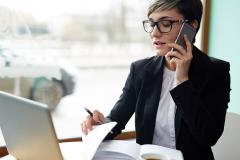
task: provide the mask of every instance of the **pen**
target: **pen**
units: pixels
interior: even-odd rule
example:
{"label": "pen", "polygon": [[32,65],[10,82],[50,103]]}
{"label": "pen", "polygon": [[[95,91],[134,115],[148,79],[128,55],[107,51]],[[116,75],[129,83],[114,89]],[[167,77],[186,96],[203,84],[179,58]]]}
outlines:
{"label": "pen", "polygon": [[90,110],[85,107],[83,108],[88,112],[90,116],[93,116],[93,114]]}
{"label": "pen", "polygon": [[[89,114],[92,118],[93,114],[90,110],[85,107],[84,108],[88,114]],[[110,122],[111,121],[109,121],[105,119],[104,120],[103,122],[99,122],[97,123],[102,124]],[[110,134],[113,134],[113,131],[110,131]]]}
{"label": "pen", "polygon": [[[88,114],[89,114],[92,118],[93,114],[90,110],[85,107],[84,108]],[[104,119],[102,120],[104,121],[100,121],[97,123],[101,124],[109,122],[108,120]]]}

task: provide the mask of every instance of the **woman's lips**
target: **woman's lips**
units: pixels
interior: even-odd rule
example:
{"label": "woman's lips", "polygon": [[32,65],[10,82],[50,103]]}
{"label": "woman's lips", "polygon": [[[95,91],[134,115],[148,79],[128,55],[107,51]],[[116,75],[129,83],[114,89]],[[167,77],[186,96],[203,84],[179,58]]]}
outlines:
{"label": "woman's lips", "polygon": [[166,47],[166,43],[164,42],[155,42],[153,43],[156,49],[160,49],[164,47]]}

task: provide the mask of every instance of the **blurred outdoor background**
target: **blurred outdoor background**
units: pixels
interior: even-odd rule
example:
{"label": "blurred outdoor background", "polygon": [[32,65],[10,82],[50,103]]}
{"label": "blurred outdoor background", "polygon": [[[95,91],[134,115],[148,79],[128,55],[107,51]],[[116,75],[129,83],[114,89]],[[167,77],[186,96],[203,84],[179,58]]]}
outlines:
{"label": "blurred outdoor background", "polygon": [[[144,32],[142,25],[142,20],[147,19],[146,14],[149,1],[143,0],[75,0],[63,0],[59,1],[55,0],[0,0],[0,69],[4,74],[0,74],[0,89],[12,93],[28,98],[46,103],[51,107],[54,122],[59,136],[64,129],[67,133],[69,137],[81,134],[80,123],[87,115],[83,109],[84,106],[92,110],[97,109],[107,115],[119,97],[129,71],[129,67],[132,61],[155,55],[152,48],[148,34]],[[201,29],[197,36],[197,40],[196,45],[201,48]],[[132,119],[128,128],[133,129],[134,127]],[[37,83],[43,80],[44,78],[44,83]]]}

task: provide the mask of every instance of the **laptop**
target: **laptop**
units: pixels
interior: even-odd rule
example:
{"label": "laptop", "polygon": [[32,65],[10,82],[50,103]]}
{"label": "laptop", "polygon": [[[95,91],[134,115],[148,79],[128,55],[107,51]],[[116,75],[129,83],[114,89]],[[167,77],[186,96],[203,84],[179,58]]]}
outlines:
{"label": "laptop", "polygon": [[9,154],[21,160],[63,160],[63,159],[53,124],[49,110],[47,105],[43,104],[33,101],[0,91],[0,125],[3,135]]}

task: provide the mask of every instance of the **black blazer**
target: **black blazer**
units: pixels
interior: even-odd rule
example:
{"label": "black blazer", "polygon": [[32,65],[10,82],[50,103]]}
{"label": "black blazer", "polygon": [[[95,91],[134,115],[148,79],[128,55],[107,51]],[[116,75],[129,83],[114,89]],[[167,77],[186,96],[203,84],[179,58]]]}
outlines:
{"label": "black blazer", "polygon": [[[182,151],[185,160],[210,160],[214,159],[211,148],[217,141],[223,132],[225,119],[226,110],[228,107],[230,87],[230,77],[229,70],[230,66],[228,62],[209,57],[193,46],[193,57],[189,72],[189,80],[182,83],[170,91],[170,93],[177,107],[175,119],[176,148]],[[121,96],[108,116],[111,120],[119,122],[113,130],[113,137],[122,131],[130,118],[135,112],[136,141],[140,144],[151,144],[153,139],[153,135],[155,124],[156,115],[160,98],[163,73],[165,58],[160,56],[156,56],[138,61],[132,63],[130,71]]]}

